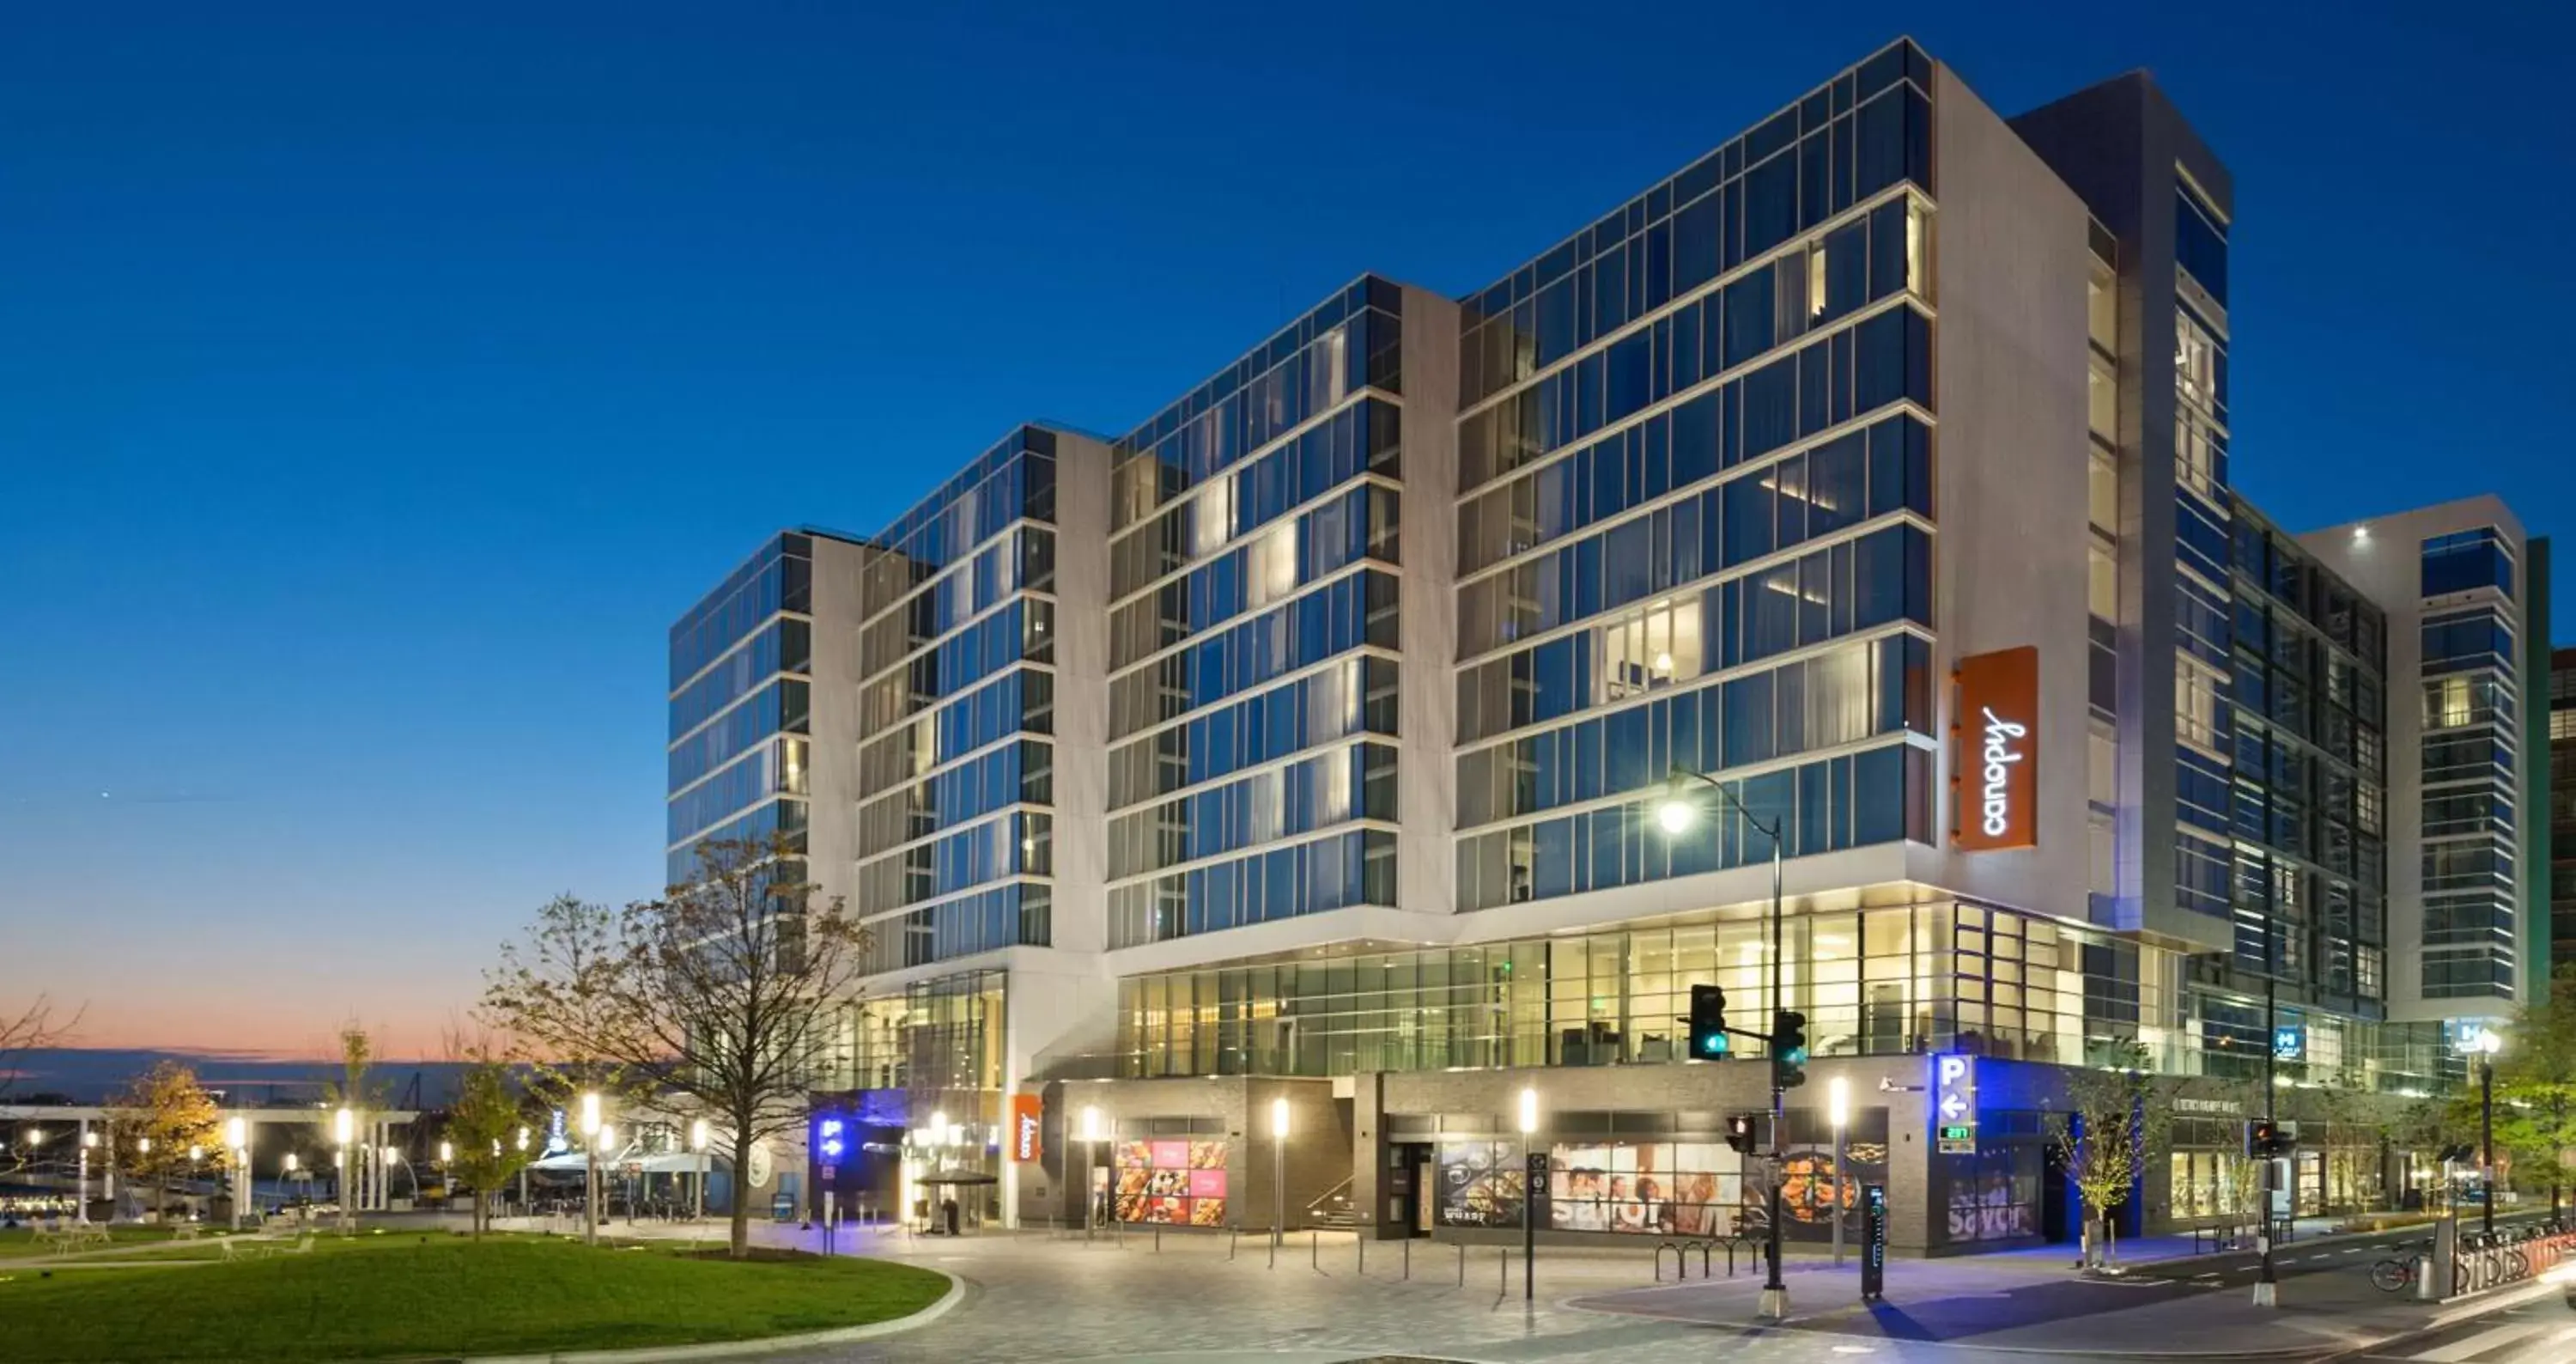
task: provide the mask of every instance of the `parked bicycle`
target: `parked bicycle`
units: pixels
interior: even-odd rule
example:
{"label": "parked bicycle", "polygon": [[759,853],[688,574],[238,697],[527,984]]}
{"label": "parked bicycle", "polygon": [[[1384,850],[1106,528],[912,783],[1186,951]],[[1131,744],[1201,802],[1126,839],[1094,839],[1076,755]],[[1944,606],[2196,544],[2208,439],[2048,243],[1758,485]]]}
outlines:
{"label": "parked bicycle", "polygon": [[2369,1277],[2374,1286],[2384,1292],[2400,1292],[2414,1284],[2420,1272],[2418,1265],[2418,1254],[2430,1255],[2431,1241],[2410,1243],[2395,1243],[2382,1248],[2398,1252],[2394,1257],[2380,1260],[2370,1268]]}
{"label": "parked bicycle", "polygon": [[2370,1280],[2374,1286],[2384,1292],[2396,1293],[2404,1290],[2414,1283],[2417,1272],[2415,1260],[2411,1257],[2379,1260],[2370,1269]]}

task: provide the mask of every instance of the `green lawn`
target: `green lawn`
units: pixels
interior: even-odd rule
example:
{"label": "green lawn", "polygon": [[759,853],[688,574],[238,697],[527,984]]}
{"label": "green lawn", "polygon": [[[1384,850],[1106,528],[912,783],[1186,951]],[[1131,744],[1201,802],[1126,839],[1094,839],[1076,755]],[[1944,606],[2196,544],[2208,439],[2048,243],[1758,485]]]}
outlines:
{"label": "green lawn", "polygon": [[687,1257],[664,1248],[597,1248],[563,1240],[509,1237],[477,1243],[451,1235],[423,1242],[414,1237],[364,1238],[311,1254],[234,1264],[60,1273],[40,1279],[41,1262],[20,1261],[0,1269],[0,1352],[11,1361],[336,1360],[547,1352],[740,1339],[867,1323],[906,1315],[933,1303],[947,1290],[943,1276],[910,1266],[851,1257],[734,1262]]}

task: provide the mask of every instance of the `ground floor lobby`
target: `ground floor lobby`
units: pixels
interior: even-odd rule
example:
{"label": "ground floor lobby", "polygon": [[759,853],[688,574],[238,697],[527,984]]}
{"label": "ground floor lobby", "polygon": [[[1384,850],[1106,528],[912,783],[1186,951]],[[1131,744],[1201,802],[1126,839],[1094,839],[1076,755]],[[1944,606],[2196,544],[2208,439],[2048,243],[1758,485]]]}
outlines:
{"label": "ground floor lobby", "polygon": [[[1212,1229],[1347,1227],[1369,1237],[1519,1242],[1524,1218],[1534,1213],[1542,1242],[1611,1245],[1661,1239],[1763,1236],[1768,1212],[1768,1064],[1765,1062],[1361,1073],[1339,1078],[1214,1077],[1056,1082],[1042,1087],[1035,1159],[1017,1165],[1013,1209],[1023,1226],[1099,1220]],[[1863,1187],[1884,1189],[1889,1251],[1910,1257],[1967,1254],[2078,1239],[2083,1208],[2049,1136],[2048,1114],[2065,1110],[2064,1068],[2045,1063],[1948,1054],[1817,1059],[1787,1098],[1781,1145],[1783,1237],[1796,1244],[1829,1242],[1838,1212],[1856,1245]],[[2243,1121],[2263,1111],[2259,1084],[2194,1077],[2170,1082],[2171,1123],[2115,1222],[2124,1237],[2251,1221],[2259,1205],[2256,1168],[2242,1157]],[[2332,1115],[2302,1122],[2300,1151],[2279,1167],[2282,1213],[2397,1207],[2421,1184],[2429,1155],[2405,1148],[2400,1095],[2332,1095]],[[1728,1145],[1728,1119],[1763,1114],[1751,1155]],[[2276,1111],[2296,1122],[2309,1095],[2283,1090]],[[1846,1103],[1839,1132],[1828,1108],[1838,1080]],[[1520,1130],[1524,1090],[1534,1096],[1532,1130]]]}

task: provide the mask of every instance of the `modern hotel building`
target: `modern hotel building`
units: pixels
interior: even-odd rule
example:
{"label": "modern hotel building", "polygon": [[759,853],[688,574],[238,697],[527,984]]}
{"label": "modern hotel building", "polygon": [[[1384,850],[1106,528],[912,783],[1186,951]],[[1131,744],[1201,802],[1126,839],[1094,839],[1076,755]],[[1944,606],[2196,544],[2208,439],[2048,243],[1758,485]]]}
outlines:
{"label": "modern hotel building", "polygon": [[[2229,174],[2148,79],[2130,74],[2008,120],[1909,41],[1876,52],[1486,287],[1455,298],[1365,275],[1118,438],[1025,427],[874,538],[785,534],[672,632],[672,855],[713,829],[801,830],[813,878],[870,921],[875,969],[817,1105],[905,1153],[816,1174],[828,1187],[882,1189],[964,1166],[999,1178],[991,1212],[1035,1220],[1102,1206],[1132,1220],[1251,1226],[1347,1217],[1381,1235],[1516,1227],[1524,1146],[1553,1157],[1541,1218],[1552,1236],[1714,1230],[1758,1214],[1761,1168],[1724,1144],[1726,1115],[1769,1108],[1760,1042],[1708,1063],[1677,1045],[1693,984],[1721,984],[1738,1027],[1802,1010],[1815,1059],[1789,1106],[1791,1235],[1824,1236],[1828,1088],[1844,1083],[1854,1175],[1888,1186],[1893,1246],[1934,1254],[2068,1235],[2073,1220],[2041,1128],[2064,1071],[2137,1045],[2185,1086],[2172,1156],[2148,1172],[2130,1220],[2163,1227],[2230,1207],[2238,1121],[2263,1110],[2266,1057],[2306,1148],[2291,1172],[2306,1203],[2376,1195],[2419,1176],[2367,1105],[2444,1084],[2458,1027],[2505,1014],[2546,976],[2546,869],[2545,770],[2524,683],[2546,665],[2540,545],[2492,498],[2295,535],[2238,498],[2230,478]],[[1700,820],[1668,835],[1655,811],[1676,768],[1705,775]],[[1769,995],[1773,830],[1784,889],[1783,998]],[[1535,1133],[1513,1120],[1524,1087],[1540,1096]]]}

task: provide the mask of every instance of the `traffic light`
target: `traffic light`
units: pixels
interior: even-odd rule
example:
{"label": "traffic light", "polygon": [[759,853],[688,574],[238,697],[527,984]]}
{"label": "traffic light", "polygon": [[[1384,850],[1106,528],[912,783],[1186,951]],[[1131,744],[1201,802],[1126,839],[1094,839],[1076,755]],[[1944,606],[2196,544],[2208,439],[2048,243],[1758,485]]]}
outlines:
{"label": "traffic light", "polygon": [[1806,1017],[1802,1012],[1784,1010],[1775,1013],[1771,1041],[1775,1086],[1782,1089],[1793,1088],[1803,1084],[1805,1079],[1804,1067],[1808,1059],[1808,1043],[1805,1031]]}
{"label": "traffic light", "polygon": [[1689,1054],[1692,1058],[1707,1060],[1722,1059],[1730,1055],[1730,1042],[1725,1029],[1725,993],[1715,984],[1699,984],[1691,986],[1689,1024]]}
{"label": "traffic light", "polygon": [[2246,1122],[2245,1151],[2248,1157],[2262,1159],[2277,1157],[2288,1152],[2294,1143],[2281,1131],[2279,1124],[2272,1118],[2256,1118]]}
{"label": "traffic light", "polygon": [[1742,1113],[1730,1114],[1726,1120],[1726,1140],[1729,1147],[1738,1154],[1751,1154],[1756,1148],[1754,1115]]}

